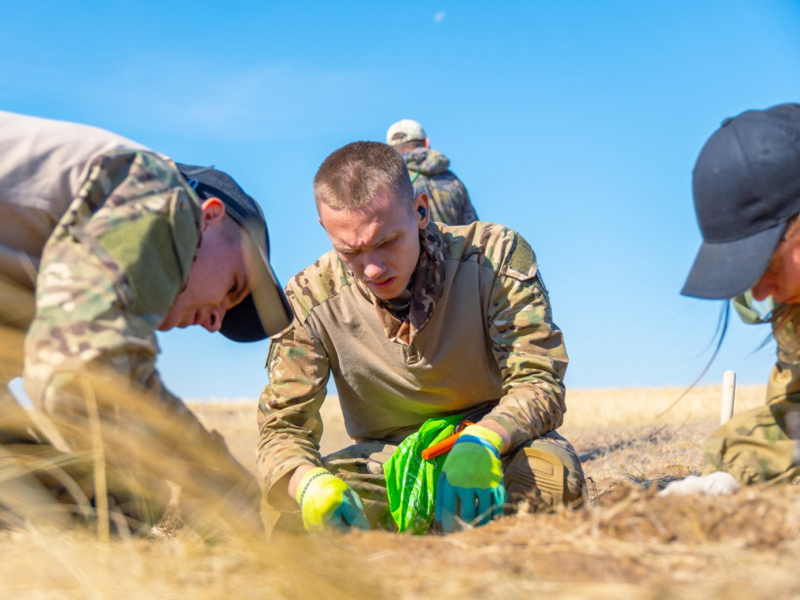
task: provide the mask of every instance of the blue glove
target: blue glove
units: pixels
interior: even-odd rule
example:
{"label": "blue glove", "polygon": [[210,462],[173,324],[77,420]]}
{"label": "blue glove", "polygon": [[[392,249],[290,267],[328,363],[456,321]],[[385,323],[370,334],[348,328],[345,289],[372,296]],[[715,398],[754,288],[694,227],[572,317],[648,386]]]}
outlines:
{"label": "blue glove", "polygon": [[485,525],[495,516],[502,514],[506,493],[503,483],[502,465],[499,457],[502,446],[502,440],[499,434],[487,428],[477,425],[467,426],[450,451],[445,461],[437,483],[435,518],[447,533],[457,528],[456,516],[465,521],[471,523],[477,519],[476,525]]}
{"label": "blue glove", "polygon": [[341,531],[347,531],[351,526],[366,530],[370,529],[362,504],[356,492],[343,481],[322,467],[309,470],[302,478],[297,489],[296,499],[301,508],[302,515],[305,529],[310,532],[319,532],[324,530],[328,527]]}

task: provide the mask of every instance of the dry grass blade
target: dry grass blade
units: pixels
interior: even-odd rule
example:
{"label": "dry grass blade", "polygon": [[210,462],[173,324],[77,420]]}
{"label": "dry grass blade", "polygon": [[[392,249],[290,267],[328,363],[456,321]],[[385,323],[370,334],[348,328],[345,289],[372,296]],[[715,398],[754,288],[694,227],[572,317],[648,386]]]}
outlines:
{"label": "dry grass blade", "polygon": [[94,488],[97,509],[98,539],[102,542],[108,542],[110,538],[110,522],[104,448],[100,416],[94,392],[88,379],[82,378],[81,383],[88,413],[91,439],[91,445],[93,450]]}

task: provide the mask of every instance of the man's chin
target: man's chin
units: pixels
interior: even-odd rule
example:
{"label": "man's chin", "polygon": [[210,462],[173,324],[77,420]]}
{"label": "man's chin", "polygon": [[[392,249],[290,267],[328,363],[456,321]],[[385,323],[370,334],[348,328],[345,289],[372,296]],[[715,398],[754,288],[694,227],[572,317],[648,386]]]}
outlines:
{"label": "man's chin", "polygon": [[373,286],[369,286],[371,291],[377,298],[386,301],[392,300],[400,296],[402,292],[402,288],[399,290],[394,289],[394,287],[385,289],[377,289]]}

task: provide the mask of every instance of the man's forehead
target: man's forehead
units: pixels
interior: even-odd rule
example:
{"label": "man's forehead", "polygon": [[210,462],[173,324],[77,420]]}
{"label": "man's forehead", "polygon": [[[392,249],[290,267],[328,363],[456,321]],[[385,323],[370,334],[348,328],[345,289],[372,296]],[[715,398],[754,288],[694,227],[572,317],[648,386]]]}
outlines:
{"label": "man's forehead", "polygon": [[394,235],[402,229],[396,220],[386,221],[376,218],[348,218],[343,215],[343,218],[332,221],[330,225],[326,226],[329,236],[334,246],[340,249],[354,249],[373,246]]}
{"label": "man's forehead", "polygon": [[320,218],[334,246],[353,248],[371,245],[393,235],[403,229],[410,210],[410,205],[403,199],[397,198],[394,194],[377,193],[369,205],[356,209],[333,209],[324,204],[320,206]]}

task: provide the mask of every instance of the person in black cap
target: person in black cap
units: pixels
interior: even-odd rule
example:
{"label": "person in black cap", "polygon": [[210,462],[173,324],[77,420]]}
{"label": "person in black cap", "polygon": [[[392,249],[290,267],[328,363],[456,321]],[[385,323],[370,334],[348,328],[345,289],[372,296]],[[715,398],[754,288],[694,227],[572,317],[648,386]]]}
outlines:
{"label": "person in black cap", "polygon": [[[196,523],[209,522],[208,507],[228,507],[226,513],[256,524],[260,494],[254,478],[230,455],[220,435],[208,431],[181,402],[164,387],[155,368],[156,331],[197,324],[237,341],[261,340],[287,327],[293,315],[271,268],[266,223],[258,204],[227,175],[216,169],[178,164],[116,134],[89,126],[0,112],[0,329],[3,351],[0,357],[0,473],[18,473],[16,477],[0,478],[0,505],[25,518],[60,515],[47,500],[54,496],[84,518],[94,519],[103,506],[117,525],[146,531],[160,517],[169,494],[166,479],[183,486],[184,513]],[[6,383],[20,374],[37,411],[33,422],[9,393]],[[96,462],[99,452],[105,465],[99,475]]]}
{"label": "person in black cap", "polygon": [[[747,322],[770,322],[778,345],[778,360],[770,375],[766,405],[734,417],[711,436],[704,449],[704,476],[719,476],[720,472],[728,474],[740,484],[792,482],[800,476],[800,311],[800,185],[800,104],[782,104],[763,110],[750,110],[724,121],[703,147],[693,171],[693,196],[703,242],[682,292],[684,295],[710,299],[734,299],[734,307]],[[752,300],[771,302],[773,308],[766,317],[760,318]]]}

